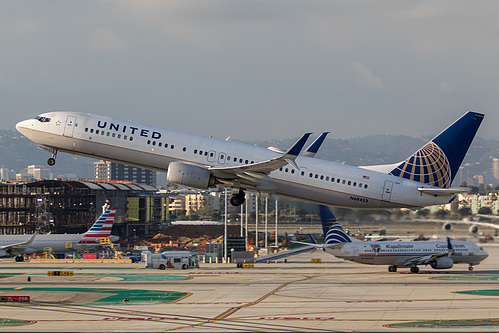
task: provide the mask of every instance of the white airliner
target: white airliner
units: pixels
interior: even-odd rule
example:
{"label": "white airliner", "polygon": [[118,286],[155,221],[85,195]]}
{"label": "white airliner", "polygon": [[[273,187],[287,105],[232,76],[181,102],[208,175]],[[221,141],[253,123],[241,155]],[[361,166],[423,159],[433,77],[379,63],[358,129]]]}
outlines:
{"label": "white airliner", "polygon": [[111,235],[111,232],[115,217],[116,208],[109,208],[101,215],[88,231],[83,234],[46,234],[20,235],[0,235],[0,257],[6,257],[45,251],[44,248],[49,247],[55,252],[60,252],[69,251],[76,248],[92,248],[100,245],[100,239],[109,237],[112,242],[117,241],[120,237]]}
{"label": "white airliner", "polygon": [[481,247],[473,243],[465,241],[450,241],[449,237],[446,241],[382,241],[364,242],[349,236],[344,230],[334,215],[328,207],[319,204],[320,212],[324,235],[324,245],[298,242],[307,245],[297,249],[280,252],[256,258],[254,262],[262,262],[279,259],[293,255],[310,252],[316,249],[320,249],[339,258],[365,264],[378,265],[388,265],[389,272],[396,272],[398,267],[410,267],[411,273],[419,273],[419,265],[429,265],[435,269],[450,269],[455,264],[468,264],[470,271],[483,260],[488,257],[488,253]]}
{"label": "white airliner", "polygon": [[318,139],[304,155],[299,155],[311,133],[304,134],[286,153],[274,148],[266,148],[207,137],[101,116],[70,112],[48,112],[31,119],[19,122],[16,126],[18,131],[52,154],[48,161],[48,165],[54,165],[58,151],[167,172],[167,180],[171,183],[202,189],[219,186],[233,187],[233,193],[230,199],[231,204],[237,206],[245,202],[245,190],[287,197],[327,205],[357,208],[397,208],[408,207],[415,208],[448,203],[454,199],[456,194],[468,191],[462,188],[452,188],[451,184],[485,115],[469,111],[423,147],[404,161],[390,165],[356,167],[317,159],[313,157],[323,139]]}

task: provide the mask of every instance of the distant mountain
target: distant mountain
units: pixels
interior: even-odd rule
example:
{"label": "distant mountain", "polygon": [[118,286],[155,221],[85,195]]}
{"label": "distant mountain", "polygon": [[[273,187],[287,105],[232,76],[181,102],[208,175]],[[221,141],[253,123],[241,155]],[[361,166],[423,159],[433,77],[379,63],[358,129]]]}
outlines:
{"label": "distant mountain", "polygon": [[[406,158],[424,145],[432,137],[414,138],[406,136],[378,135],[346,139],[339,139],[327,138],[318,153],[316,158],[354,165],[371,165],[396,163]],[[50,156],[50,154],[37,148],[35,144],[16,131],[0,130],[0,166],[13,170],[11,178],[17,173],[31,164],[47,166],[46,161]],[[484,175],[485,184],[492,183],[496,186],[497,182],[492,176],[492,158],[499,157],[499,142],[495,140],[489,140],[477,137],[463,163],[468,177],[476,175]],[[55,177],[93,178],[93,163],[97,160],[62,153],[58,155],[56,165],[50,168]],[[291,146],[298,138],[274,140],[260,142],[256,142],[257,145],[264,147],[274,146],[285,150]]]}

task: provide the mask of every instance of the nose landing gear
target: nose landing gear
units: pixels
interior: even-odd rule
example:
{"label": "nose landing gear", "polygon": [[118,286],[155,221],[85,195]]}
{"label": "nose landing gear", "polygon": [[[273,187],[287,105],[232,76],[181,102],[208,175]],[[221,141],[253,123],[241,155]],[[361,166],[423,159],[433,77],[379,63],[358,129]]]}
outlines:
{"label": "nose landing gear", "polygon": [[57,153],[58,151],[57,150],[53,150],[52,152],[52,156],[47,160],[47,164],[50,166],[51,166],[55,165],[56,161]]}

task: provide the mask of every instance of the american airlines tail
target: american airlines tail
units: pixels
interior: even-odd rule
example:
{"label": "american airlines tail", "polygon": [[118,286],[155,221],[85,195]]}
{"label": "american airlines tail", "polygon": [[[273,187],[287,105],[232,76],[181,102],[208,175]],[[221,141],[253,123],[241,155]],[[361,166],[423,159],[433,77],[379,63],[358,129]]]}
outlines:
{"label": "american airlines tail", "polygon": [[91,227],[88,231],[84,233],[82,239],[77,243],[80,245],[92,245],[99,244],[101,238],[110,238],[113,224],[115,219],[116,207],[112,207],[107,209],[97,220]]}

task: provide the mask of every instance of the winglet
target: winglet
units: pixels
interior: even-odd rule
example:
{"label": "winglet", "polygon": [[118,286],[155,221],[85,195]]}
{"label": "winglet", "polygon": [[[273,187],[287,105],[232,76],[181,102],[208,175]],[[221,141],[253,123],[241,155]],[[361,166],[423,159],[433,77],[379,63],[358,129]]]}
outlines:
{"label": "winglet", "polygon": [[326,137],[329,132],[323,132],[306,150],[302,155],[303,156],[311,157],[313,158],[315,156]]}
{"label": "winglet", "polygon": [[293,159],[297,157],[300,153],[309,137],[312,133],[306,133],[286,152],[285,155],[286,159]]}
{"label": "winglet", "polygon": [[449,258],[454,252],[454,250],[449,237],[447,237],[448,254]]}

